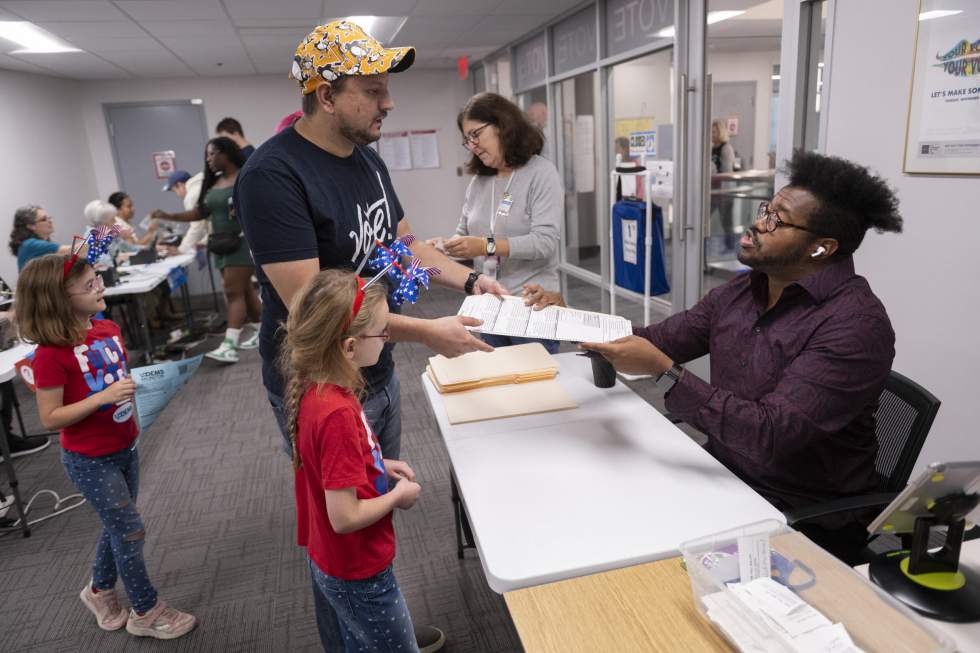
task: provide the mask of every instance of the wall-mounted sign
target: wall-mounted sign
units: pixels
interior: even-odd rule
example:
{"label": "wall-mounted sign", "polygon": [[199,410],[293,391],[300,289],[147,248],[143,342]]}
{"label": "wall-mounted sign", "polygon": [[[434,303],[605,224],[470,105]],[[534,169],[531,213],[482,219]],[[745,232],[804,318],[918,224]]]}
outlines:
{"label": "wall-mounted sign", "polygon": [[738,134],[739,118],[737,117],[729,117],[726,121],[727,129],[729,136],[735,136]]}
{"label": "wall-mounted sign", "polygon": [[152,156],[156,177],[159,179],[166,179],[176,170],[175,151],[166,151],[154,152]]}
{"label": "wall-mounted sign", "polygon": [[630,156],[645,156],[648,158],[656,158],[657,150],[656,131],[642,131],[640,132],[632,132],[629,137],[630,145]]}

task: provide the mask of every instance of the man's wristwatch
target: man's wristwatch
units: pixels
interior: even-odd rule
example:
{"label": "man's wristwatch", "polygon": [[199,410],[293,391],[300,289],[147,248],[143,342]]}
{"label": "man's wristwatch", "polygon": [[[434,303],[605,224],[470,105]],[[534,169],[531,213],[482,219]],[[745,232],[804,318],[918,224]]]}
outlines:
{"label": "man's wristwatch", "polygon": [[486,238],[486,255],[491,256],[495,255],[496,249],[495,238],[491,235]]}
{"label": "man's wristwatch", "polygon": [[663,391],[665,394],[670,392],[674,386],[680,379],[684,369],[679,364],[675,364],[657,378],[656,383],[657,388]]}
{"label": "man's wristwatch", "polygon": [[467,295],[472,295],[477,280],[480,274],[476,272],[471,272],[465,282],[464,286],[464,290]]}

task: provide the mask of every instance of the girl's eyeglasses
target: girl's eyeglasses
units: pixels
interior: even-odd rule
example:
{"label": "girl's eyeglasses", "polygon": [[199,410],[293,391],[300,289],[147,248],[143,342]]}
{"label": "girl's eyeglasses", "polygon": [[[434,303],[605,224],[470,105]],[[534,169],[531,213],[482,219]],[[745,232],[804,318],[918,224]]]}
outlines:
{"label": "girl's eyeglasses", "polygon": [[85,290],[83,291],[68,293],[71,296],[92,294],[97,293],[105,289],[104,281],[100,275],[97,275],[85,285]]}
{"label": "girl's eyeglasses", "polygon": [[365,338],[379,338],[383,339],[386,343],[390,338],[390,332],[388,327],[385,327],[381,333],[376,335],[365,335],[359,336]]}

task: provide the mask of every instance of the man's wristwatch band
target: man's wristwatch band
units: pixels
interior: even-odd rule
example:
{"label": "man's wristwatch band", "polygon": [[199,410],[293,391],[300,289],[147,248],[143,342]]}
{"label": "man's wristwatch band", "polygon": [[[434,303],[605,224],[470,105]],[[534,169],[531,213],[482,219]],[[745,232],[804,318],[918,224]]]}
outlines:
{"label": "man's wristwatch band", "polygon": [[683,368],[680,364],[675,364],[658,377],[656,381],[656,386],[666,394],[669,393],[680,379],[683,372]]}
{"label": "man's wristwatch band", "polygon": [[471,272],[468,277],[464,285],[464,290],[467,295],[472,295],[476,281],[480,275],[476,272]]}

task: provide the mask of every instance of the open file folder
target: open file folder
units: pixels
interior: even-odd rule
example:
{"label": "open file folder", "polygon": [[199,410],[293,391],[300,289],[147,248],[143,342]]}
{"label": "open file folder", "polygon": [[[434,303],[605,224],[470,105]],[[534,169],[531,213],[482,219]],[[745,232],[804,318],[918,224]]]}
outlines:
{"label": "open file folder", "polygon": [[632,335],[631,321],[618,316],[554,306],[547,307],[542,310],[535,310],[525,305],[522,298],[514,296],[498,296],[489,294],[467,296],[457,315],[473,317],[483,321],[482,325],[472,329],[484,333],[500,335],[577,342],[606,342]]}
{"label": "open file folder", "polygon": [[477,421],[575,408],[577,406],[557,380],[558,365],[539,342],[498,348],[492,352],[474,352],[451,359],[440,356],[430,358],[426,374],[442,396],[448,419],[452,425]]}

